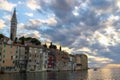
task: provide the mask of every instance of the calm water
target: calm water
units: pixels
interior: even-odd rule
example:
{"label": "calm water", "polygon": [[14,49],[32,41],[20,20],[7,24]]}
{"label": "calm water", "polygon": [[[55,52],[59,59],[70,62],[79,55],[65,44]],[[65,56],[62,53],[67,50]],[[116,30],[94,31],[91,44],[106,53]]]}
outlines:
{"label": "calm water", "polygon": [[92,70],[94,69],[90,69],[87,71],[78,71],[72,72],[72,71],[56,72],[47,72],[31,73],[20,73],[22,74],[18,73],[14,73],[4,74],[0,74],[0,80],[120,80],[120,69],[99,69],[96,71]]}

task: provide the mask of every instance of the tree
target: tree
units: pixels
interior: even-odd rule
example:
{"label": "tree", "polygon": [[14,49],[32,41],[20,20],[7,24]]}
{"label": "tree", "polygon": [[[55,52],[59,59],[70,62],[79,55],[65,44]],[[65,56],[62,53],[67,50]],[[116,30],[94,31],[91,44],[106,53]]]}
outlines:
{"label": "tree", "polygon": [[53,46],[51,41],[49,48],[52,48]]}
{"label": "tree", "polygon": [[57,49],[57,46],[52,44],[52,43],[51,41],[49,48],[56,49]]}
{"label": "tree", "polygon": [[22,42],[20,43],[24,45],[25,43],[25,39],[23,35],[21,38],[18,39]]}
{"label": "tree", "polygon": [[12,33],[11,32],[10,38],[12,41],[13,37]]}
{"label": "tree", "polygon": [[62,50],[61,47],[61,45],[59,49],[61,51]]}
{"label": "tree", "polygon": [[20,36],[19,41],[20,39],[23,44],[25,41],[30,43],[31,42],[33,44],[37,45],[41,45],[41,43],[38,39],[30,37],[25,38],[24,36],[22,37],[21,38]]}
{"label": "tree", "polygon": [[37,39],[36,38],[32,38],[31,41],[31,43],[38,45],[41,45],[41,42]]}
{"label": "tree", "polygon": [[47,48],[46,42],[43,46],[43,47]]}
{"label": "tree", "polygon": [[17,36],[15,39],[15,43],[17,43],[17,38],[18,40]]}
{"label": "tree", "polygon": [[4,36],[3,34],[0,34],[0,39],[5,37]]}

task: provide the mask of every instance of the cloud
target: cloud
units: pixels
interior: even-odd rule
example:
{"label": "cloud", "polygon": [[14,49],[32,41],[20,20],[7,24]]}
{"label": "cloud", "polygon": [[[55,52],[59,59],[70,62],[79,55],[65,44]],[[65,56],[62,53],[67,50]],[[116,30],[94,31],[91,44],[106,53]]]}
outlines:
{"label": "cloud", "polygon": [[[37,30],[43,29],[41,30],[50,29],[50,27],[47,27],[48,26],[56,26],[57,22],[56,18],[54,17],[50,17],[44,20],[40,19],[30,19],[29,21],[27,26],[26,24],[26,28],[29,29],[30,28],[31,30],[31,28],[36,30],[39,29]],[[47,26],[45,27],[43,27],[45,25]]]}
{"label": "cloud", "polygon": [[23,36],[26,37],[31,37],[39,39],[41,38],[41,34],[37,31],[32,31],[27,33],[25,32],[17,32],[19,33],[19,37]]}
{"label": "cloud", "polygon": [[4,19],[6,19],[10,21],[11,19],[11,15],[6,15],[5,14]]}
{"label": "cloud", "polygon": [[17,4],[20,5],[24,3],[20,1],[19,0]]}
{"label": "cloud", "polygon": [[25,13],[25,15],[30,16],[28,17],[33,17],[33,13]]}
{"label": "cloud", "polygon": [[104,64],[111,63],[113,60],[112,59],[100,56],[98,57],[99,56],[95,56],[87,55],[90,60],[94,62],[96,63],[94,64],[102,64],[100,63]]}
{"label": "cloud", "polygon": [[[29,21],[24,25],[25,24],[20,24],[21,28],[23,28],[29,32],[25,33],[21,32],[21,35],[31,36],[35,36],[37,38],[41,38],[41,40],[52,42],[59,44],[65,47],[66,50],[69,50],[70,53],[77,54],[85,53],[88,55],[90,64],[99,64],[116,63],[120,59],[116,56],[119,56],[119,51],[120,41],[119,36],[120,38],[120,22],[119,24],[120,18],[120,12],[119,8],[120,8],[118,1],[112,0],[28,0],[27,3],[27,7],[28,7],[32,10],[37,10],[40,15],[44,16],[44,18],[40,19],[29,19]],[[30,14],[26,13],[28,16],[32,16],[34,14]],[[41,35],[39,36],[36,35]]]}
{"label": "cloud", "polygon": [[23,23],[19,23],[18,25],[18,29],[22,29],[23,30],[25,28],[25,24]]}
{"label": "cloud", "polygon": [[41,8],[41,7],[38,3],[37,1],[39,0],[27,0],[27,7],[31,9],[32,10],[42,9]]}
{"label": "cloud", "polygon": [[14,4],[10,2],[9,2],[6,0],[0,0],[0,9],[8,11],[12,11],[12,9],[17,5],[15,4]]}
{"label": "cloud", "polygon": [[90,5],[98,9],[106,9],[111,8],[112,4],[113,6],[115,1],[109,0],[93,0],[89,2],[92,4]]}
{"label": "cloud", "polygon": [[6,26],[5,22],[1,19],[0,20],[0,29],[2,29]]}

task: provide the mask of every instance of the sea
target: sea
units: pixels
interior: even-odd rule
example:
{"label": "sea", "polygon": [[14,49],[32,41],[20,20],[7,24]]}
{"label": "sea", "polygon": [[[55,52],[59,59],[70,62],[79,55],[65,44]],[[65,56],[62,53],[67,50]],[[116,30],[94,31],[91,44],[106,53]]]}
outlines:
{"label": "sea", "polygon": [[92,69],[77,71],[63,71],[55,72],[57,71],[47,72],[42,71],[44,72],[38,72],[22,73],[10,73],[0,74],[0,80],[120,80],[120,68],[109,68],[111,69],[105,68],[106,69],[102,68],[98,68],[100,69]]}

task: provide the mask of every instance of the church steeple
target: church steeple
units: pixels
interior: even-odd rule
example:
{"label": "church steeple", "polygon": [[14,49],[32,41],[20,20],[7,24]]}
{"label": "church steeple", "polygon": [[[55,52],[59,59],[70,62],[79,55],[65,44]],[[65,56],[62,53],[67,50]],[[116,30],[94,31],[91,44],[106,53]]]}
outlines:
{"label": "church steeple", "polygon": [[16,10],[15,8],[11,19],[11,25],[10,29],[11,27],[10,38],[13,42],[14,41],[16,37],[17,27],[17,21]]}
{"label": "church steeple", "polygon": [[16,21],[17,22],[16,12],[16,8],[15,8],[13,13],[11,21]]}

